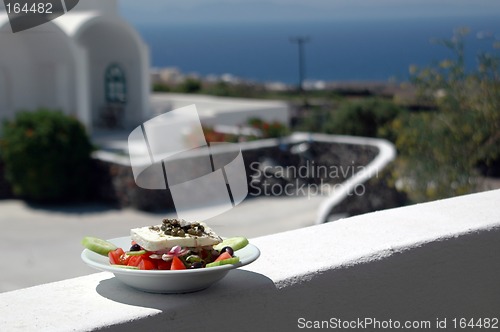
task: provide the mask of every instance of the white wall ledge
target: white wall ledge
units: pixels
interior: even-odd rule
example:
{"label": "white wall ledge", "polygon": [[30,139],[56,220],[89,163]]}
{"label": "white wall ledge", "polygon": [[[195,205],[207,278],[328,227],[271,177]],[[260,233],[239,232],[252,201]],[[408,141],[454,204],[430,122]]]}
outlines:
{"label": "white wall ledge", "polygon": [[263,253],[258,260],[245,268],[233,271],[219,283],[204,291],[189,294],[173,295],[150,294],[136,291],[120,283],[110,274],[102,273],[0,294],[0,331],[84,331],[100,329],[112,331],[162,330],[175,331],[252,331],[265,330],[288,331],[298,329],[298,318],[309,320],[352,319],[370,317],[380,320],[427,320],[433,323],[438,319],[467,318],[500,317],[500,285],[498,278],[500,271],[500,190],[373,213],[283,233],[252,239]]}

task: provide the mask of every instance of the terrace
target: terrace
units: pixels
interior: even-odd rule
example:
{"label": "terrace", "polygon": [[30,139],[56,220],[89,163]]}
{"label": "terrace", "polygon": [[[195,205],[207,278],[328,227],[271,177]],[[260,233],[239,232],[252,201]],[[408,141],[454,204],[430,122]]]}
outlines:
{"label": "terrace", "polygon": [[225,279],[204,291],[175,295],[150,294],[134,290],[122,284],[111,274],[103,272],[0,294],[1,326],[4,331],[28,330],[51,331],[87,331],[91,330],[124,331],[163,329],[173,331],[205,329],[222,331],[243,330],[294,330],[317,324],[338,324],[339,320],[351,323],[360,320],[369,328],[399,324],[411,324],[434,329],[438,326],[447,326],[449,330],[463,318],[498,318],[500,303],[498,276],[500,269],[500,212],[497,207],[500,196],[499,190],[362,215],[333,222],[250,239],[262,252],[261,257],[249,266],[230,272]]}
{"label": "terrace", "polygon": [[[81,250],[78,239],[92,232],[108,238],[119,236],[122,229],[155,223],[164,213],[144,213],[134,210],[107,210],[98,205],[86,211],[66,209],[25,209],[21,203],[9,201],[2,203],[2,210],[11,222],[6,227],[2,241],[8,248],[30,243],[31,262],[23,262],[26,256],[13,254],[16,261],[25,263],[24,268],[4,269],[2,279],[10,281],[11,286],[2,281],[0,329],[4,330],[79,331],[99,330],[124,331],[142,329],[195,330],[201,329],[225,331],[234,330],[293,330],[319,325],[330,327],[342,321],[352,322],[359,319],[368,324],[410,323],[435,328],[440,324],[451,328],[462,318],[497,318],[500,305],[500,289],[497,278],[500,267],[500,212],[497,207],[500,196],[500,190],[490,191],[422,204],[374,212],[323,223],[356,185],[364,183],[394,158],[393,148],[384,141],[314,135],[307,138],[317,142],[369,145],[379,151],[363,170],[343,182],[343,189],[326,196],[302,197],[252,198],[213,221],[214,230],[228,236],[245,233],[263,254],[252,264],[231,272],[220,282],[203,291],[174,295],[144,293],[127,287],[107,272],[96,273],[76,258]],[[250,143],[249,152],[259,143],[259,148],[274,146],[278,142],[271,140]],[[34,226],[34,220],[40,223],[39,228],[27,233],[21,230]],[[304,141],[304,134],[297,134],[292,140]],[[44,259],[48,254],[61,260]]]}
{"label": "terrace", "polygon": [[[208,221],[223,236],[244,235],[263,253],[256,262],[230,272],[223,280],[204,290],[185,294],[151,294],[128,287],[107,271],[98,273],[80,261],[81,238],[87,234],[109,239],[124,235],[130,228],[156,224],[161,218],[173,216],[164,194],[136,187],[126,152],[127,144],[121,138],[93,156],[97,177],[89,181],[99,203],[81,206],[39,206],[1,196],[10,190],[0,175],[0,242],[6,252],[0,282],[0,331],[133,331],[137,330],[276,331],[317,328],[368,330],[409,328],[435,330],[499,328],[500,286],[498,282],[500,242],[500,189],[398,208],[397,199],[380,186],[379,176],[395,157],[395,148],[384,140],[297,133],[287,139],[261,141],[242,144],[249,183],[256,179],[252,163],[263,163],[262,156],[285,168],[286,178],[267,178],[278,190],[297,176],[287,177],[300,166],[309,173],[317,169],[339,169],[334,175],[313,176],[307,190],[283,197],[251,197],[233,209]],[[195,102],[202,107],[203,125],[232,133],[252,114],[271,122],[290,123],[290,107],[287,103],[172,94],[149,94],[149,53],[138,33],[119,16],[116,1],[89,1],[68,14],[41,27],[38,31],[2,36],[3,55],[0,60],[0,107],[7,118],[24,108],[34,108],[40,105],[72,112],[96,135],[100,126],[129,128],[152,116]],[[454,136],[459,140],[413,156],[423,159],[450,153],[448,163],[431,171],[435,179],[441,179],[449,189],[457,184],[445,177],[454,167],[460,175],[461,155],[468,161],[485,161],[475,151],[486,149],[493,158],[498,144],[497,80],[489,81],[489,73],[497,73],[495,62],[484,56],[478,72],[467,75],[466,84],[456,84],[455,73],[466,73],[459,64],[439,63],[439,68],[453,75],[426,75],[425,69],[414,72],[433,93],[447,87],[446,99],[441,92],[435,96],[444,103],[439,115],[445,128],[433,117],[419,118],[428,108],[414,114],[419,121],[405,123],[403,129],[412,129],[409,148],[419,147],[424,140],[432,147]],[[377,70],[386,66],[389,51],[402,49],[399,36],[393,49],[386,43],[388,30],[394,31],[416,46],[417,39],[397,19],[390,25],[377,26],[377,20],[359,26],[355,29],[332,29],[349,35],[344,45],[335,42],[334,53],[348,60],[343,66],[356,78],[356,68],[368,76],[366,53]],[[320,97],[310,103],[322,122],[341,107],[336,96]],[[384,65],[377,65],[377,52],[347,52],[359,32],[371,40],[356,45],[377,45]],[[291,152],[303,146],[315,148],[317,165],[311,169],[310,156]],[[372,94],[346,86],[334,88],[343,94]],[[9,33],[6,13],[0,15],[0,28]],[[474,106],[483,113],[474,122],[468,119]],[[180,47],[208,59],[210,55],[192,50],[184,40]],[[316,45],[328,46],[319,34],[313,37]],[[163,22],[170,22],[161,10],[153,9]],[[450,42],[459,49],[462,39],[454,37]],[[463,103],[454,103],[454,96],[466,96]],[[322,59],[314,62],[322,71],[335,66],[321,67]],[[439,36],[430,19],[428,30]],[[363,54],[361,66],[356,65],[356,55]],[[175,42],[169,41],[167,47],[175,53]],[[389,60],[408,65],[402,57]],[[362,123],[361,116],[345,123]],[[223,44],[239,49],[227,38]],[[197,20],[196,15],[179,15],[184,18]],[[448,120],[462,119],[446,128]],[[435,15],[444,27],[444,15]],[[457,108],[448,119],[445,111]],[[219,154],[234,152],[213,148]],[[251,42],[237,37],[256,51]],[[404,180],[422,178],[412,174]],[[403,145],[398,151],[413,151]],[[212,42],[210,49],[222,49]],[[382,96],[388,93],[374,86]],[[263,20],[260,9],[256,18]]]}

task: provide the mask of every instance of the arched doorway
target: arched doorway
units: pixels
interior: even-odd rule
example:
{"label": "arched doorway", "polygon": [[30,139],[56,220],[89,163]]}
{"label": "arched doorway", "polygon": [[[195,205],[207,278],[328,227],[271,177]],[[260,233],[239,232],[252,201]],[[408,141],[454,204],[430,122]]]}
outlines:
{"label": "arched doorway", "polygon": [[112,63],[106,68],[104,78],[105,106],[102,107],[99,112],[99,116],[101,121],[101,125],[104,125],[109,128],[123,127],[125,119],[124,114],[127,101],[127,88],[126,73],[120,64]]}
{"label": "arched doorway", "polygon": [[148,66],[143,44],[135,31],[119,18],[97,17],[82,25],[75,39],[87,52],[89,90],[92,121],[93,126],[118,126],[126,128],[135,126],[143,121],[144,106],[148,97],[145,88],[150,82],[146,81]]}
{"label": "arched doorway", "polygon": [[106,100],[108,103],[119,104],[126,104],[127,96],[127,85],[125,72],[120,64],[114,63],[109,65],[106,69],[105,74],[105,90]]}

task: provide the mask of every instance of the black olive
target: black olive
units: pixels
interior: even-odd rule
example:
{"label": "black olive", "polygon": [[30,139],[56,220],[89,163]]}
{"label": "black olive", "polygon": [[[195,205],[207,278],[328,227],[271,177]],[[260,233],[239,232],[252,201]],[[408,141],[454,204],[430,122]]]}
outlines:
{"label": "black olive", "polygon": [[141,248],[138,244],[134,244],[130,247],[130,251],[140,251],[141,249]]}
{"label": "black olive", "polygon": [[220,252],[221,254],[225,252],[228,252],[232,257],[234,253],[234,251],[231,247],[227,246],[226,246],[222,248]]}
{"label": "black olive", "polygon": [[200,262],[196,262],[192,263],[190,267],[191,269],[202,268],[203,266],[204,265]]}

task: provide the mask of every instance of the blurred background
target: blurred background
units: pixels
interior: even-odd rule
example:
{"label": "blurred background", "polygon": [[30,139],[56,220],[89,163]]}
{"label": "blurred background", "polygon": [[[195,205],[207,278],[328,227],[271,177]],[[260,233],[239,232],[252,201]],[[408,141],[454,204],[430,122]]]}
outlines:
{"label": "blurred background", "polygon": [[498,35],[498,5],[493,1],[395,1],[385,0],[369,1],[267,1],[213,1],[209,3],[194,0],[181,3],[166,1],[149,1],[145,4],[125,0],[120,2],[120,10],[124,18],[136,28],[150,47],[153,67],[176,67],[185,74],[197,74],[203,76],[220,76],[226,74],[245,79],[266,82],[297,83],[297,44],[289,41],[293,37],[310,37],[305,46],[307,69],[307,79],[311,84],[318,81],[406,81],[410,78],[408,68],[411,64],[428,65],[450,55],[449,51],[432,43],[433,39],[450,38],[455,28],[468,27],[472,30],[467,39],[467,65],[475,65],[475,56],[478,50],[491,50],[493,41]]}
{"label": "blurred background", "polygon": [[[187,105],[196,104],[207,142],[239,142],[245,161],[249,192],[246,200],[228,212],[207,221],[222,236],[242,235],[253,237],[294,229],[353,215],[492,189],[500,187],[500,3],[493,0],[372,0],[284,0],[142,1],[82,0],[72,10],[54,20],[25,31],[13,33],[9,25],[8,8],[0,4],[0,152],[0,240],[13,250],[15,264],[0,276],[0,291],[6,291],[94,272],[80,262],[80,239],[87,234],[107,239],[127,235],[130,228],[155,224],[165,217],[175,216],[175,208],[169,190],[147,190],[136,187],[128,156],[128,135],[133,129],[156,116]],[[380,143],[397,153],[383,156],[386,162],[368,177],[347,188],[347,181],[383,155]],[[336,189],[348,188],[332,205],[324,206],[326,199],[344,191]],[[326,217],[318,221],[319,208],[326,209]]]}

